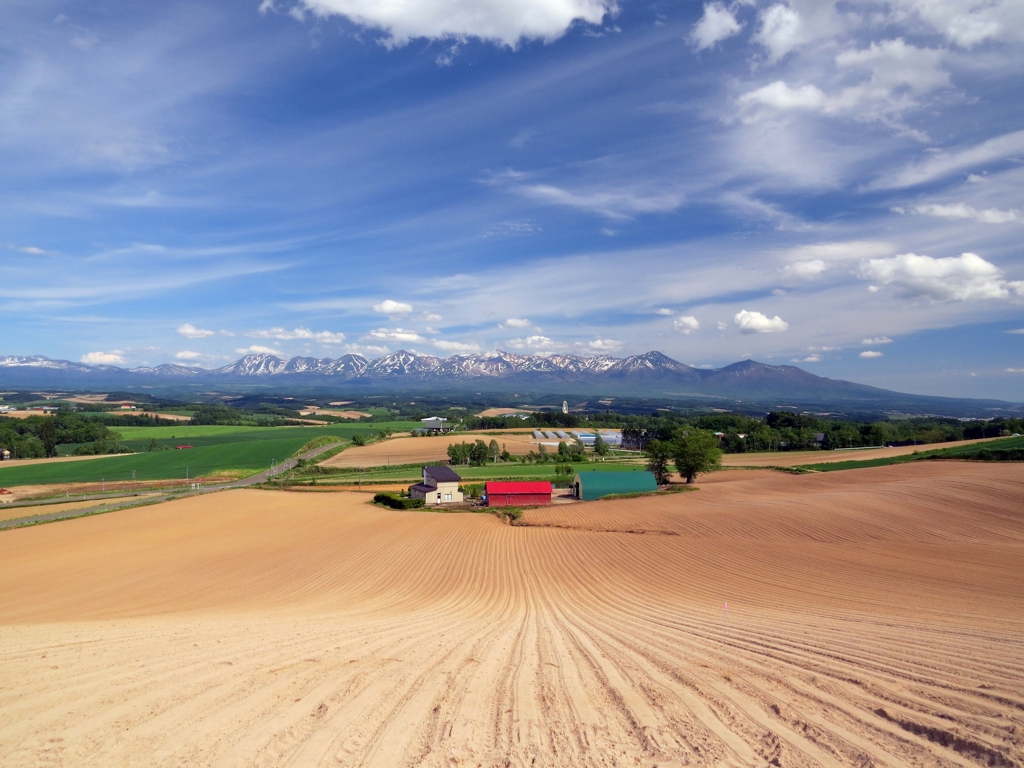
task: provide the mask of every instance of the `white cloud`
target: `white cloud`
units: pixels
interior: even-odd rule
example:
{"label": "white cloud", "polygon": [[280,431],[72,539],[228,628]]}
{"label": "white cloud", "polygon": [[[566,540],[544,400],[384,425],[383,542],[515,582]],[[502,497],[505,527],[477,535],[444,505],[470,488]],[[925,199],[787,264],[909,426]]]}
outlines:
{"label": "white cloud", "polygon": [[724,321],[717,321],[716,326],[718,331],[724,331],[728,329],[728,324]]}
{"label": "white cloud", "polygon": [[655,310],[655,314],[666,316],[671,316],[675,314],[674,310],[667,308],[660,308]]}
{"label": "white cloud", "polygon": [[804,358],[800,358],[792,359],[791,362],[808,363],[815,363],[821,361],[821,357],[816,354],[812,354]]}
{"label": "white cloud", "polygon": [[[988,223],[997,224],[1022,221],[1020,214],[1015,210],[988,209],[978,210],[968,205],[961,203],[953,204],[926,204],[914,206],[911,211],[916,214],[941,218],[958,219],[972,219],[981,223]],[[901,208],[898,212],[903,212]]]}
{"label": "white cloud", "polygon": [[80,362],[91,365],[102,365],[123,364],[125,361],[123,354],[120,350],[114,350],[109,352],[98,351],[86,353],[80,358]]}
{"label": "white cloud", "polygon": [[592,351],[605,353],[618,352],[624,344],[620,341],[600,338],[592,340],[587,343],[587,348]]}
{"label": "white cloud", "polygon": [[777,61],[783,57],[804,41],[801,17],[797,11],[786,5],[777,3],[761,11],[759,15],[761,26],[752,39],[769,50],[770,61]]}
{"label": "white cloud", "polygon": [[260,345],[253,345],[246,348],[238,348],[234,351],[238,354],[246,355],[247,354],[263,354],[278,355],[282,354],[279,350]]}
{"label": "white cloud", "polygon": [[1010,373],[1024,373],[1024,368],[1015,368],[1009,367],[1005,369],[1005,372]]}
{"label": "white cloud", "polygon": [[[379,0],[300,0],[302,7],[321,18],[339,14],[358,25],[383,31],[388,45],[403,45],[415,38],[444,39],[474,37],[515,48],[521,40],[539,39],[549,41],[560,38],[576,20],[599,25],[607,14],[613,14],[618,10],[614,0],[406,0],[402,2],[383,2]],[[268,1],[264,0],[261,9],[268,9]]]}
{"label": "white cloud", "polygon": [[48,252],[38,247],[32,246],[25,246],[23,247],[19,247],[17,250],[23,253],[31,255],[44,255]]}
{"label": "white cloud", "polygon": [[346,339],[345,334],[340,332],[335,333],[327,331],[314,332],[307,328],[301,327],[290,330],[280,327],[274,327],[266,330],[257,330],[248,332],[244,335],[253,338],[259,338],[281,340],[307,340],[316,341],[323,344],[340,344]]}
{"label": "white cloud", "polygon": [[530,327],[532,324],[530,320],[523,318],[507,318],[503,325],[507,327],[517,328]]}
{"label": "white cloud", "polygon": [[196,360],[201,358],[204,356],[202,354],[197,352],[184,350],[176,353],[175,357],[179,360]]}
{"label": "white cloud", "polygon": [[879,336],[881,337],[864,338],[861,343],[866,346],[884,345],[894,343],[891,338],[884,336]]}
{"label": "white cloud", "polygon": [[789,328],[789,324],[778,316],[770,318],[763,314],[755,311],[742,310],[734,316],[734,322],[739,326],[742,333],[768,333],[785,331]]}
{"label": "white cloud", "polygon": [[882,352],[871,350],[865,350],[859,354],[859,357],[867,359],[879,358],[883,356]]}
{"label": "white cloud", "polygon": [[[625,220],[639,214],[671,212],[679,208],[684,202],[684,196],[680,190],[647,190],[632,188],[620,189],[613,191],[575,192],[547,184],[511,184],[510,189],[527,197],[549,204],[570,207],[598,214],[614,220]],[[497,180],[504,181],[514,177],[506,175]]]}
{"label": "white cloud", "polygon": [[506,345],[514,349],[523,349],[533,351],[552,351],[557,345],[555,341],[545,336],[539,335],[534,335],[524,338],[511,339],[505,342]]}
{"label": "white cloud", "polygon": [[381,328],[370,331],[365,338],[376,341],[395,342],[401,343],[408,342],[425,342],[426,340],[417,331],[398,328],[391,329],[385,328]]}
{"label": "white cloud", "polygon": [[871,71],[870,89],[885,96],[897,89],[906,89],[913,93],[921,94],[950,85],[950,74],[941,68],[944,51],[935,49],[921,48],[908,44],[901,38],[872,42],[866,49],[844,51],[835,57],[835,64],[841,68],[862,68]]}
{"label": "white cloud", "polygon": [[480,351],[479,345],[472,343],[442,340],[431,341],[432,346],[440,350],[457,353],[470,353]]}
{"label": "white cloud", "polygon": [[382,345],[372,345],[350,344],[346,346],[346,352],[353,354],[372,357],[387,354],[391,352],[390,348]]}
{"label": "white cloud", "polygon": [[985,3],[974,0],[894,0],[893,5],[903,12],[916,13],[920,18],[957,45],[968,48],[987,40],[1024,40],[1024,8],[1018,0],[989,0]]}
{"label": "white cloud", "polygon": [[204,338],[215,335],[214,331],[202,329],[196,327],[189,323],[181,324],[177,329],[177,333],[187,338],[194,339]]}
{"label": "white cloud", "polygon": [[[840,70],[866,69],[871,74],[868,81],[846,87],[831,95],[812,83],[795,87],[780,79],[755,90],[742,94],[737,100],[744,122],[756,122],[771,112],[810,112],[828,116],[847,115],[861,121],[879,120],[890,124],[893,116],[918,104],[914,97],[951,85],[949,73],[941,68],[942,51],[908,45],[901,38],[871,44],[867,49],[846,51],[836,56],[835,63]],[[924,138],[903,126],[897,126],[905,133]]]}
{"label": "white cloud", "polygon": [[910,187],[933,181],[970,168],[1024,155],[1024,129],[993,138],[973,147],[951,152],[933,152],[923,161],[912,163],[891,174],[881,177],[868,186],[872,189],[888,189]]}
{"label": "white cloud", "polygon": [[375,312],[388,315],[399,315],[408,314],[413,311],[413,305],[388,299],[376,304],[372,307]]}
{"label": "white cloud", "polygon": [[784,275],[800,279],[808,279],[816,277],[823,273],[829,267],[823,259],[811,259],[809,260],[795,262],[786,266],[783,270]]}
{"label": "white cloud", "polygon": [[694,27],[690,36],[691,42],[700,50],[713,47],[718,43],[738,33],[743,28],[731,11],[718,2],[704,4],[704,12],[702,17]]}
{"label": "white cloud", "polygon": [[443,320],[442,316],[438,314],[428,312],[424,312],[412,319],[419,321],[426,322],[439,322]]}
{"label": "white cloud", "polygon": [[923,296],[939,300],[1004,299],[1015,293],[1024,296],[1024,281],[1011,282],[1004,279],[999,268],[973,253],[965,253],[958,257],[935,258],[908,253],[886,258],[865,260],[860,266],[860,276],[874,284],[895,286],[904,296]]}
{"label": "white cloud", "polygon": [[1011,330],[1005,332],[1012,334],[1024,334],[1024,328],[1019,329]]}
{"label": "white cloud", "polygon": [[680,334],[687,335],[700,328],[700,323],[694,316],[682,316],[675,319],[673,323],[674,330]]}

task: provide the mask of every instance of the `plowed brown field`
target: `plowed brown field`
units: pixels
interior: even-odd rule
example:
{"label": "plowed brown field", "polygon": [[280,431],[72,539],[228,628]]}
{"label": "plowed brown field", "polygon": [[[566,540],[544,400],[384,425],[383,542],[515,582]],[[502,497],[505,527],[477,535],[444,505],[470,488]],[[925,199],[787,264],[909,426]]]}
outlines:
{"label": "plowed brown field", "polygon": [[1021,766],[1024,760],[1024,473],[1016,465],[918,464],[797,477],[762,471],[720,473],[694,493],[582,504],[529,511],[526,527],[510,527],[487,515],[388,511],[365,505],[366,495],[237,491],[0,534],[0,762],[5,766],[65,765],[340,766]]}
{"label": "plowed brown field", "polygon": [[487,444],[493,439],[514,455],[525,455],[538,449],[538,442],[531,434],[513,433],[503,434],[499,436],[480,433],[463,433],[439,436],[419,437],[398,437],[363,446],[353,446],[321,463],[328,467],[376,467],[388,464],[395,465],[448,461],[447,448],[452,444],[472,442],[480,438]]}

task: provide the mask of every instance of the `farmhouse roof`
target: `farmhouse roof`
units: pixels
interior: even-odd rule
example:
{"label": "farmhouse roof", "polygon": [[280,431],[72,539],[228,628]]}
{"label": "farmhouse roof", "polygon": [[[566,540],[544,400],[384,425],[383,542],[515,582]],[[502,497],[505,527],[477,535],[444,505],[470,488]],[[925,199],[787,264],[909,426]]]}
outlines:
{"label": "farmhouse roof", "polygon": [[423,475],[431,477],[437,482],[461,482],[461,477],[448,466],[427,466],[423,468]]}
{"label": "farmhouse roof", "polygon": [[551,494],[552,487],[550,482],[528,481],[514,482],[509,481],[505,482],[486,482],[486,492],[488,496],[494,494],[498,495],[543,494]]}

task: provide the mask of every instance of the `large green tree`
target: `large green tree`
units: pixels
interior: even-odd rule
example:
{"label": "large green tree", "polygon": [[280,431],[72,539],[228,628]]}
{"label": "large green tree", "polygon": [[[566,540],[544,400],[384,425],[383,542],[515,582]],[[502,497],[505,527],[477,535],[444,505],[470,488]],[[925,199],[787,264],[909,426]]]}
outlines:
{"label": "large green tree", "polygon": [[713,471],[720,468],[722,452],[718,438],[712,433],[704,430],[694,429],[686,429],[680,431],[670,445],[672,459],[680,475],[685,478],[687,483],[692,483],[698,474]]}
{"label": "large green tree", "polygon": [[673,456],[672,444],[666,441],[653,440],[648,443],[644,452],[647,459],[647,468],[654,476],[658,485],[666,485],[669,481],[669,472],[668,465]]}

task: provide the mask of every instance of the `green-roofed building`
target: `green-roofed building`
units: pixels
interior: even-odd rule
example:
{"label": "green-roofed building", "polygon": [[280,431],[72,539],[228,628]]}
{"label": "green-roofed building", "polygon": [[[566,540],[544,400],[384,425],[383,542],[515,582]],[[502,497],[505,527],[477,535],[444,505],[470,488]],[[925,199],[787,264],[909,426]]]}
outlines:
{"label": "green-roofed building", "polygon": [[572,490],[574,496],[582,500],[596,500],[610,495],[653,492],[659,490],[653,473],[646,471],[602,471],[578,472],[574,478]]}

